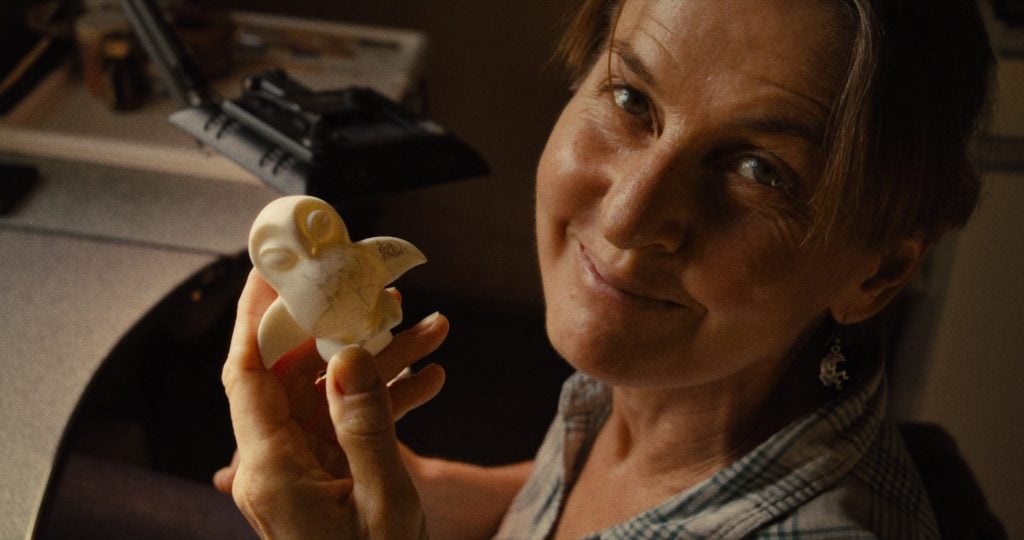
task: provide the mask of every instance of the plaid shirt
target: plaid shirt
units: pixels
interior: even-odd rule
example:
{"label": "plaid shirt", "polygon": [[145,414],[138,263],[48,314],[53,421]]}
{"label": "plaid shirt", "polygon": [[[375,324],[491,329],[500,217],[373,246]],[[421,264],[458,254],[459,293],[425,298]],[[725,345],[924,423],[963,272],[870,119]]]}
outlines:
{"label": "plaid shirt", "polygon": [[[787,426],[745,456],[721,470],[707,480],[622,523],[586,536],[595,539],[759,538],[764,539],[836,539],[859,538],[905,539],[938,538],[937,528],[924,488],[895,428],[885,420],[885,385],[880,369],[865,385],[845,392],[838,398]],[[567,380],[563,388],[558,415],[538,453],[532,476],[514,501],[496,537],[504,539],[542,539],[552,535],[564,501],[592,443],[611,408],[610,388],[578,372]]]}

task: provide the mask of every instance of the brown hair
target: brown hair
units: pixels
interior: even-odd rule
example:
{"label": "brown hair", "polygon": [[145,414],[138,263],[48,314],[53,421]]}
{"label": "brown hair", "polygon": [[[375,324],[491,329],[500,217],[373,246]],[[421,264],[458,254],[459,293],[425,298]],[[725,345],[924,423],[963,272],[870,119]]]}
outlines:
{"label": "brown hair", "polygon": [[[981,187],[971,159],[969,143],[986,108],[994,61],[984,26],[974,0],[832,0],[846,16],[836,31],[849,33],[850,54],[825,135],[826,165],[812,200],[816,209],[807,238],[823,242],[846,230],[862,245],[877,247],[919,234],[930,244],[947,230],[963,226],[973,212]],[[621,0],[583,0],[573,16],[558,52],[576,83],[586,75],[605,48]]]}

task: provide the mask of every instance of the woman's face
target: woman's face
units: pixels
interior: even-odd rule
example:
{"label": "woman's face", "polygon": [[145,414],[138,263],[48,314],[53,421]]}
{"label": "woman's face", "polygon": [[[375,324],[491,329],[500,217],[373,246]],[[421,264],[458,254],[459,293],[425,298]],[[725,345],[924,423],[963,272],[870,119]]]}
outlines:
{"label": "woman's face", "polygon": [[537,180],[537,232],[550,338],[558,351],[578,369],[617,385],[677,387],[777,372],[801,341],[831,309],[842,313],[842,296],[858,286],[869,255],[849,246],[814,250],[800,244],[814,205],[806,203],[820,173],[822,134],[837,87],[829,63],[842,63],[843,51],[833,45],[827,30],[834,23],[820,1],[704,0],[628,0],[619,18],[610,55],[602,56],[566,106],[551,135],[539,165]]}

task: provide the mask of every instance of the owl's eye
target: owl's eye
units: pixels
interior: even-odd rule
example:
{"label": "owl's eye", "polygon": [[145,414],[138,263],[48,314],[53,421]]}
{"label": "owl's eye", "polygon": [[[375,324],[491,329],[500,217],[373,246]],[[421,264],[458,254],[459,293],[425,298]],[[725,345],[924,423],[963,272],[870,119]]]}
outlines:
{"label": "owl's eye", "polygon": [[298,261],[297,255],[292,251],[286,248],[275,246],[269,246],[260,250],[258,258],[264,268],[274,272],[280,272],[285,271],[293,267]]}
{"label": "owl's eye", "polygon": [[331,238],[335,228],[333,220],[327,211],[321,210],[313,210],[307,217],[307,227],[309,235],[315,244],[320,244],[325,243]]}

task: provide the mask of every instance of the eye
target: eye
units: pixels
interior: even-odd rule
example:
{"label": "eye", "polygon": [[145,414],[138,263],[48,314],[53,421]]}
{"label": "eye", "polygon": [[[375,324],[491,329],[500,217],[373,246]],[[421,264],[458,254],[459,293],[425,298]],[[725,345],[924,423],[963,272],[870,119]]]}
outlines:
{"label": "eye", "polygon": [[327,243],[335,232],[334,222],[328,212],[323,210],[313,210],[307,217],[307,228],[314,243]]}
{"label": "eye", "polygon": [[627,113],[633,116],[644,118],[648,117],[651,113],[651,106],[649,100],[645,95],[634,88],[627,86],[617,86],[612,88],[612,96],[617,106]]}
{"label": "eye", "polygon": [[787,189],[790,187],[783,177],[782,173],[765,159],[755,156],[745,156],[738,159],[734,164],[735,171],[741,176],[748,179],[773,188]]}
{"label": "eye", "polygon": [[294,266],[298,261],[298,257],[290,250],[282,247],[268,246],[259,251],[259,260],[263,267],[274,272],[282,272],[287,270]]}

